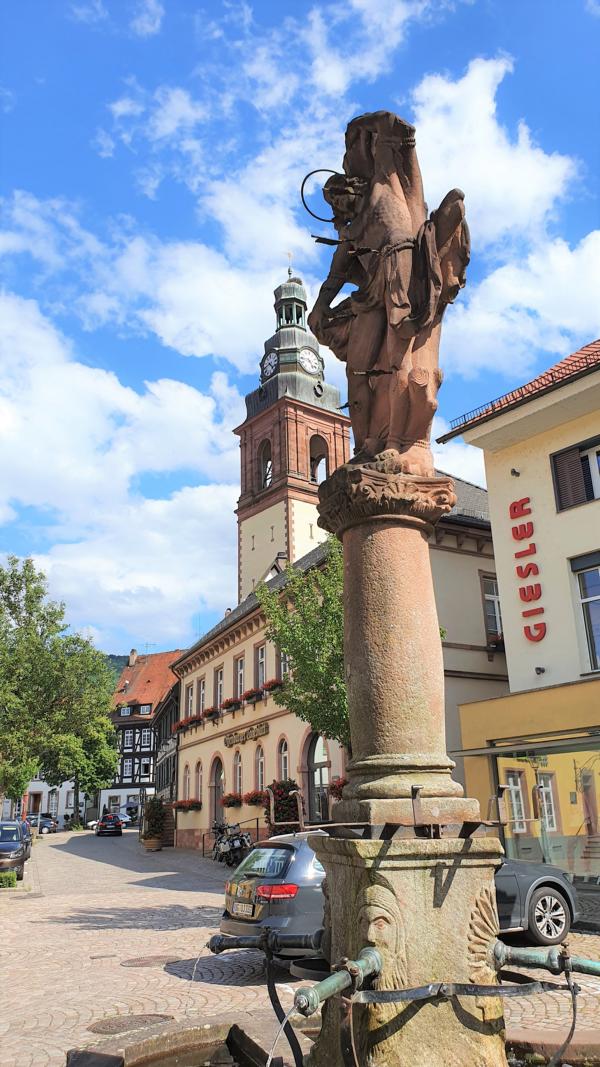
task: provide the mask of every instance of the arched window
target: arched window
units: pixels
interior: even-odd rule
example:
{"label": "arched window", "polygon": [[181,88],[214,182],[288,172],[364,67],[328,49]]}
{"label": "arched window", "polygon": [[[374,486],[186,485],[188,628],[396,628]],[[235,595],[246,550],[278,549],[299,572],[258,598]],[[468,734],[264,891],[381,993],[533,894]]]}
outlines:
{"label": "arched window", "polygon": [[234,753],[233,768],[234,792],[241,794],[242,792],[242,760],[239,750]]}
{"label": "arched window", "polygon": [[285,780],[289,778],[289,750],[287,740],[283,737],[278,744],[278,770],[280,780]]}
{"label": "arched window", "polygon": [[310,442],[310,475],[311,481],[320,484],[328,475],[328,449],[327,442],[319,435],[312,435]]}
{"label": "arched window", "polygon": [[265,787],[265,760],[263,747],[259,745],[256,750],[255,757],[255,765],[256,789],[262,791]]}
{"label": "arched window", "polygon": [[320,821],[326,818],[328,809],[327,800],[327,789],[329,782],[329,760],[327,750],[323,738],[317,734],[313,734],[309,745],[307,762],[309,793],[309,805],[310,821],[315,822]]}
{"label": "arched window", "polygon": [[202,761],[197,761],[195,769],[195,799],[202,801],[202,788],[203,784],[202,773]]}
{"label": "arched window", "polygon": [[183,800],[190,800],[190,769],[188,764],[186,764],[184,769],[183,782]]}
{"label": "arched window", "polygon": [[259,477],[259,487],[262,489],[269,487],[272,483],[273,477],[273,468],[271,444],[270,440],[264,440],[261,444],[258,451]]}

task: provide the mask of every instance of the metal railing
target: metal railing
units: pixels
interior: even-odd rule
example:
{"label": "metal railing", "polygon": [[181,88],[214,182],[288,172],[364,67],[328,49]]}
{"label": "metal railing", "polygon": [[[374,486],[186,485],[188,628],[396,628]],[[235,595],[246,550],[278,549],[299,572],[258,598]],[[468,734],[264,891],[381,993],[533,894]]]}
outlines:
{"label": "metal railing", "polygon": [[507,393],[452,420],[450,426],[452,430],[464,425],[477,417],[494,413],[530,396],[539,394],[556,384],[565,382],[590,368],[600,367],[599,359],[597,354],[581,354],[570,360],[568,373],[554,369],[550,369],[532,381]]}

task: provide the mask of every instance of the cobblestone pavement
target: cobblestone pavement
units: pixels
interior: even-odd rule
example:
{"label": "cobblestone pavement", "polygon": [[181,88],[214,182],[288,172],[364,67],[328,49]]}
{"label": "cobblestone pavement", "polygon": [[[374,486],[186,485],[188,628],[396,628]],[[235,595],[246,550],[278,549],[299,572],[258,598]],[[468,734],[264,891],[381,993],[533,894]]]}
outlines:
{"label": "cobblestone pavement", "polygon": [[[95,838],[91,833],[58,835],[38,841],[26,869],[31,891],[2,898],[0,993],[3,1009],[0,1021],[0,1067],[63,1067],[67,1050],[96,1043],[89,1027],[105,1018],[119,1014],[164,1014],[179,1019],[202,1015],[222,1016],[224,1011],[252,1011],[269,1006],[259,953],[247,952],[212,957],[204,947],[208,937],[218,929],[226,871],[190,850],[166,850],[145,855],[133,830],[118,838]],[[513,1002],[507,1009],[509,1030],[542,1029],[566,1035],[570,1019],[568,995],[555,993]],[[583,978],[579,1017],[581,1030],[600,1029],[600,980]],[[574,934],[571,940],[574,953],[600,958],[600,935]],[[294,983],[283,974],[279,992],[285,1007],[290,1006]]]}

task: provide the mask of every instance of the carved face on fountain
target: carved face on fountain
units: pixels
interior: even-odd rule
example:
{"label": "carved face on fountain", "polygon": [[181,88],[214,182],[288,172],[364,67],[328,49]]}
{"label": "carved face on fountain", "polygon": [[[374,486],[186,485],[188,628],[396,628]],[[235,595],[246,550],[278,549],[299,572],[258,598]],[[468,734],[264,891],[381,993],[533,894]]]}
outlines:
{"label": "carved face on fountain", "polygon": [[381,954],[383,961],[382,973],[374,984],[376,988],[389,989],[402,987],[406,980],[406,951],[404,925],[400,908],[392,888],[383,881],[365,887],[359,894],[357,920],[359,947],[375,947]]}

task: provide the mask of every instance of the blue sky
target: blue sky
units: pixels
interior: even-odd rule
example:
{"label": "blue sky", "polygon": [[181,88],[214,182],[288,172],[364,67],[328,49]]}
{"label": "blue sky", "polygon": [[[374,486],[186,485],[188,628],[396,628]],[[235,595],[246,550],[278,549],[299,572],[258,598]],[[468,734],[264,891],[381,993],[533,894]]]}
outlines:
{"label": "blue sky", "polygon": [[[453,185],[464,189],[474,247],[467,288],[446,317],[441,356],[445,374],[436,429],[439,434],[449,419],[517,385],[600,333],[599,0],[352,0],[325,2],[196,3],[188,0],[4,0],[0,14],[1,207],[0,250],[0,553],[32,554],[48,575],[52,594],[66,601],[69,618],[107,650],[184,647],[235,602],[238,451],[231,429],[244,417],[243,395],[255,386],[263,342],[273,330],[272,290],[285,273],[289,251],[313,298],[327,267],[327,253],[313,243],[310,232],[328,233],[302,211],[298,191],[303,174],[317,166],[340,168],[345,123],[360,112],[386,108],[416,122],[418,151],[431,209]],[[458,441],[439,453],[440,466],[481,483],[481,455]],[[327,376],[344,390],[343,369],[326,353]]]}

